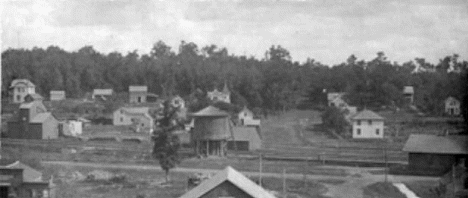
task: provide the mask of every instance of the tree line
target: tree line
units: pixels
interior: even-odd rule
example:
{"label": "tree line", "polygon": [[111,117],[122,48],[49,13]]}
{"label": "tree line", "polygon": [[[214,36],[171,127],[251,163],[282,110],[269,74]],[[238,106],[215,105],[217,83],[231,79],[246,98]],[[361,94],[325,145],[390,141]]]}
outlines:
{"label": "tree line", "polygon": [[39,48],[27,49],[8,49],[2,52],[2,96],[7,98],[10,82],[16,78],[26,78],[35,83],[37,92],[47,97],[50,90],[66,90],[67,97],[76,98],[80,97],[96,88],[112,88],[117,92],[128,92],[128,85],[148,85],[149,91],[164,96],[175,95],[188,96],[200,91],[205,93],[216,87],[221,87],[226,82],[229,86],[233,103],[270,111],[281,111],[297,107],[304,103],[308,106],[325,104],[326,92],[347,92],[350,103],[359,107],[379,107],[394,105],[401,106],[403,102],[402,90],[404,86],[413,86],[415,90],[415,103],[423,111],[436,114],[441,113],[444,99],[451,95],[462,100],[465,93],[467,61],[461,61],[456,53],[442,58],[435,64],[429,63],[423,58],[416,58],[403,63],[393,62],[387,59],[384,52],[378,52],[374,59],[367,61],[351,55],[339,65],[325,65],[313,59],[308,59],[303,63],[292,61],[288,50],[278,45],[271,46],[262,58],[249,57],[229,54],[227,49],[211,45],[200,48],[194,43],[182,41],[179,46],[177,52],[163,42],[156,42],[148,54],[139,54],[136,50],[125,54],[115,52],[104,54],[97,51],[91,46],[86,46],[75,52],[68,52],[56,46],[51,46],[46,49]]}

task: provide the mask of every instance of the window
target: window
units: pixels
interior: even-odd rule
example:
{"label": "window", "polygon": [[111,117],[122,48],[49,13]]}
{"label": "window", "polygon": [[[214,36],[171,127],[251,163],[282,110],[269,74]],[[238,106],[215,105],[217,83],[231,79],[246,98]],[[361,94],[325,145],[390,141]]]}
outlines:
{"label": "window", "polygon": [[141,103],[142,98],[139,96],[137,99],[138,103]]}
{"label": "window", "polygon": [[368,125],[372,125],[372,120],[368,120]]}
{"label": "window", "polygon": [[244,116],[247,117],[247,113],[245,111]]}
{"label": "window", "polygon": [[358,120],[357,123],[357,125],[361,125],[361,120]]}
{"label": "window", "polygon": [[123,117],[120,117],[120,122],[123,122]]}
{"label": "window", "polygon": [[376,129],[376,135],[379,135],[380,134],[380,130],[378,129]]}
{"label": "window", "polygon": [[120,112],[122,114],[125,112],[121,109]]}
{"label": "window", "polygon": [[18,94],[16,98],[18,102],[19,101],[21,100],[21,96],[19,95]]}
{"label": "window", "polygon": [[361,129],[357,129],[357,135],[361,135]]}

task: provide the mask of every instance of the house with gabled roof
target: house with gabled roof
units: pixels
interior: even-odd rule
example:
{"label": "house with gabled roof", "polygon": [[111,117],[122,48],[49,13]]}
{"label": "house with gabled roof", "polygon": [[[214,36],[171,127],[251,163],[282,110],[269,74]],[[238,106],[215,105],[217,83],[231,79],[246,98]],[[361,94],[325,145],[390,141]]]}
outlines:
{"label": "house with gabled roof", "polygon": [[457,99],[454,97],[449,97],[444,101],[445,109],[445,114],[452,116],[456,116],[460,115],[461,111],[460,106],[461,108],[461,102]]}
{"label": "house with gabled roof", "polygon": [[256,127],[242,126],[236,126],[232,127],[232,139],[229,139],[228,142],[227,146],[228,150],[247,151],[251,151],[256,150],[261,148],[262,142],[262,138],[260,128]]}
{"label": "house with gabled roof", "polygon": [[406,104],[410,104],[410,105],[414,104],[414,87],[412,86],[404,86],[403,91],[403,96]]}
{"label": "house with gabled roof", "polygon": [[146,86],[129,86],[129,102],[132,103],[144,103],[147,101],[148,87]]}
{"label": "house with gabled roof", "polygon": [[48,112],[42,101],[43,100],[34,100],[32,101],[23,103],[19,106],[19,110],[18,114],[13,117],[7,124],[8,129],[6,134],[9,138],[26,139],[55,139],[59,137],[58,128],[58,122],[51,112]]}
{"label": "house with gabled roof", "polygon": [[153,132],[154,128],[154,118],[150,116],[149,112],[150,108],[148,107],[121,107],[113,112],[113,125],[120,126],[124,125],[125,126],[130,126],[134,127],[135,131],[138,132],[145,132],[149,133]]}
{"label": "house with gabled roof", "polygon": [[231,103],[231,101],[230,97],[231,93],[227,85],[227,83],[225,83],[222,91],[217,91],[219,90],[215,87],[213,91],[207,93],[207,95],[210,100],[215,102],[220,101],[227,103]]}
{"label": "house with gabled roof", "polygon": [[433,171],[441,173],[445,173],[451,169],[453,165],[464,161],[465,167],[468,166],[468,136],[456,135],[438,135],[416,134],[411,134],[402,150],[408,153],[408,162],[409,168]]}
{"label": "house with gabled roof", "polygon": [[229,166],[223,170],[219,172],[214,176],[204,181],[200,184],[194,188],[190,190],[179,198],[211,198],[215,197],[217,198],[224,197],[226,198],[231,197],[254,198],[275,198],[275,196],[252,181],[241,173]]}
{"label": "house with gabled roof", "polygon": [[64,100],[66,99],[66,95],[64,90],[51,90],[50,93],[50,101],[57,101]]}
{"label": "house with gabled roof", "polygon": [[113,94],[113,90],[111,89],[94,89],[91,97],[92,97],[93,100],[100,99],[105,100],[103,101],[107,100],[107,98],[112,96]]}
{"label": "house with gabled roof", "polygon": [[24,99],[26,95],[31,94],[35,94],[35,86],[32,82],[27,79],[16,79],[14,80],[13,80],[10,86],[10,88],[12,92],[13,97],[12,100],[13,103],[20,103],[24,102]]}
{"label": "house with gabled roof", "polygon": [[352,123],[352,137],[355,138],[383,138],[384,136],[384,118],[372,111],[368,110],[364,110],[360,112],[359,112],[350,118],[350,119]]}
{"label": "house with gabled roof", "polygon": [[260,119],[255,119],[254,117],[254,113],[245,106],[244,107],[241,111],[240,110],[237,114],[237,123],[238,125],[247,126],[252,126],[256,127],[261,125],[261,123]]}

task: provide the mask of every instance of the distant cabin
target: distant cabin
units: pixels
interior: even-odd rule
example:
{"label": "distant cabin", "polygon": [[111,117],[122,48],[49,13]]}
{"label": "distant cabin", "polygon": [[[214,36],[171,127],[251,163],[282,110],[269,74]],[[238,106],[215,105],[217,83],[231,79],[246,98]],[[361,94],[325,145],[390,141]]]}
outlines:
{"label": "distant cabin", "polygon": [[403,89],[403,93],[404,99],[406,104],[413,105],[414,103],[414,90],[413,86],[405,86]]}
{"label": "distant cabin", "polygon": [[407,141],[402,151],[408,152],[408,166],[410,169],[432,171],[436,173],[444,173],[450,170],[454,164],[457,164],[464,161],[465,162],[465,166],[468,165],[468,136],[456,135],[448,135],[442,136],[438,135],[412,134]]}
{"label": "distant cabin", "polygon": [[50,112],[49,113],[41,100],[34,100],[20,105],[18,115],[8,122],[7,126],[8,128],[7,137],[17,139],[54,139],[58,138],[59,134],[58,129],[58,122]]}
{"label": "distant cabin", "polygon": [[456,116],[460,115],[461,111],[460,108],[461,104],[460,101],[453,97],[448,97],[445,101],[445,112],[447,115]]}
{"label": "distant cabin", "polygon": [[107,100],[107,98],[112,96],[113,94],[113,90],[111,89],[94,89],[92,95],[92,99],[94,100],[98,99]]}
{"label": "distant cabin", "polygon": [[129,86],[129,102],[132,103],[144,103],[147,101],[148,87],[146,86]]}
{"label": "distant cabin", "polygon": [[52,101],[56,101],[65,100],[66,98],[65,91],[61,90],[53,90],[51,91],[50,92],[50,100]]}
{"label": "distant cabin", "polygon": [[212,101],[216,102],[217,101],[221,101],[227,103],[231,103],[231,99],[230,97],[231,93],[228,88],[227,84],[225,83],[222,91],[217,91],[219,90],[215,87],[216,88],[212,91],[207,93],[208,98]]}
{"label": "distant cabin", "polygon": [[384,136],[384,118],[380,116],[374,112],[369,110],[363,110],[350,118],[352,122],[352,137],[355,138],[383,138]]}
{"label": "distant cabin", "polygon": [[35,94],[35,85],[30,81],[26,79],[16,79],[14,80],[13,80],[10,86],[10,90],[11,90],[13,96],[12,101],[14,103],[20,103],[24,102],[24,98],[28,95],[31,94]]}
{"label": "distant cabin", "polygon": [[242,110],[237,113],[237,123],[238,125],[247,126],[260,126],[261,124],[261,123],[260,119],[254,119],[254,113],[246,107],[245,106]]}
{"label": "distant cabin", "polygon": [[154,128],[154,119],[150,116],[148,107],[122,107],[114,111],[113,116],[113,125],[119,126],[124,125],[129,126],[133,126],[136,133],[137,132],[144,132],[149,133],[153,132]]}
{"label": "distant cabin", "polygon": [[275,198],[275,196],[261,187],[245,176],[241,173],[229,166],[223,170],[219,171],[216,175],[202,182],[197,186],[185,193],[179,198],[247,198]]}

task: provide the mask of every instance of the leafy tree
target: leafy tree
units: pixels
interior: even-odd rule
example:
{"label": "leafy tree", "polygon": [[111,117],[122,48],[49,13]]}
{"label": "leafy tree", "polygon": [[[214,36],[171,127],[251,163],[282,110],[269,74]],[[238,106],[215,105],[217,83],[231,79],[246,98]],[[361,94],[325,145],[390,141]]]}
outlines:
{"label": "leafy tree", "polygon": [[159,119],[156,121],[160,129],[156,131],[153,137],[154,144],[153,151],[153,156],[158,159],[159,163],[161,167],[165,172],[165,178],[167,183],[169,180],[168,178],[170,169],[175,168],[180,162],[180,157],[178,152],[180,147],[180,143],[179,139],[177,135],[173,134],[174,131],[182,128],[184,123],[185,117],[181,117],[181,111],[180,107],[176,107],[172,106],[170,100],[166,100],[164,103],[164,107],[160,113],[159,111]]}
{"label": "leafy tree", "polygon": [[329,107],[321,114],[323,125],[326,127],[335,131],[339,134],[344,134],[349,124],[346,120],[343,113],[338,108],[334,107]]}

